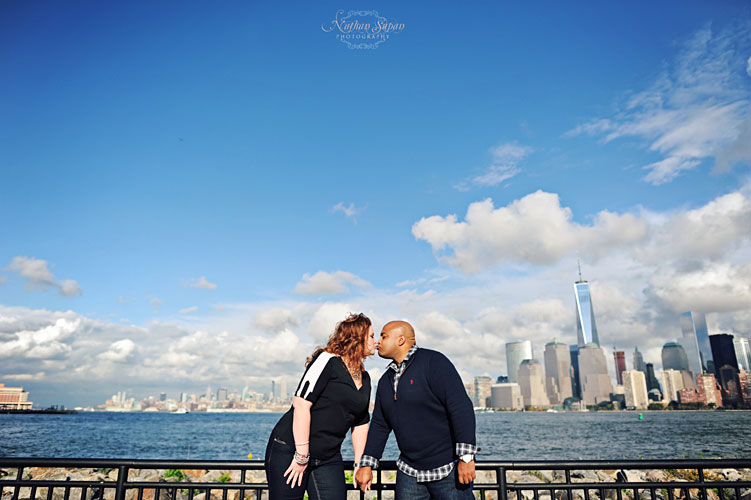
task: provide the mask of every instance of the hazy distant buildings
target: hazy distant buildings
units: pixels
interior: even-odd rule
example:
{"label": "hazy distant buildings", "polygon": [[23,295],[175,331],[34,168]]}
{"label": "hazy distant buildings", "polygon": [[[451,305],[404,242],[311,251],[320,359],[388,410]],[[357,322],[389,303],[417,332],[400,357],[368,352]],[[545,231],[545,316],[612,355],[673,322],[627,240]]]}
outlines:
{"label": "hazy distant buildings", "polygon": [[706,321],[705,314],[700,312],[686,312],[681,314],[680,318],[680,322],[684,340],[683,345],[689,361],[689,369],[696,374],[707,373],[715,373],[713,358]]}
{"label": "hazy distant buildings", "polygon": [[633,355],[633,369],[640,371],[646,374],[646,366],[643,359],[642,353],[638,349],[636,346]]}
{"label": "hazy distant buildings", "polygon": [[568,346],[555,338],[553,341],[546,344],[544,354],[546,392],[551,405],[559,405],[563,403],[566,398],[573,397],[571,375],[572,371],[571,364],[571,358]]}
{"label": "hazy distant buildings", "polygon": [[685,351],[681,344],[674,342],[668,342],[663,346],[661,354],[663,370],[671,369],[680,371],[683,370],[689,371],[690,369],[688,359]]}
{"label": "hazy distant buildings", "polygon": [[593,342],[579,348],[578,352],[579,380],[581,384],[581,398],[584,403],[590,405],[595,405],[610,400],[610,393],[613,392],[611,379],[608,374],[605,357],[601,348]]}
{"label": "hazy distant buildings", "polygon": [[476,376],[474,379],[474,394],[472,399],[474,407],[488,407],[490,404],[491,394],[491,388],[493,384],[492,378],[488,376]]}
{"label": "hazy distant buildings", "polygon": [[581,279],[580,273],[580,280],[574,283],[574,287],[576,308],[577,332],[577,346],[582,347],[592,342],[598,346],[600,345],[596,324],[591,295],[588,282]]}
{"label": "hazy distant buildings", "polygon": [[749,342],[746,338],[735,336],[733,340],[738,367],[738,368],[751,373],[751,352],[749,349]]}
{"label": "hazy distant buildings", "polygon": [[491,406],[496,409],[513,410],[520,410],[524,408],[523,398],[519,384],[515,383],[501,383],[492,385],[491,390]]}
{"label": "hazy distant buildings", "polygon": [[545,373],[543,368],[539,361],[532,359],[525,359],[520,365],[518,373],[518,384],[520,387],[525,407],[546,408],[550,405],[546,392],[545,381]]}
{"label": "hazy distant buildings", "polygon": [[710,343],[714,362],[716,378],[720,385],[722,393],[723,404],[726,405],[740,402],[740,389],[738,375],[738,366],[733,339],[733,335],[727,334],[718,334],[709,336]]}
{"label": "hazy distant buildings", "polygon": [[506,355],[509,381],[513,383],[517,382],[517,376],[519,367],[523,360],[528,359],[533,359],[532,346],[529,340],[506,343]]}
{"label": "hazy distant buildings", "polygon": [[614,361],[616,377],[618,385],[623,385],[623,380],[622,373],[626,370],[625,355],[624,351],[614,351]]}
{"label": "hazy distant buildings", "polygon": [[623,372],[623,382],[626,408],[646,409],[649,403],[647,387],[645,374],[637,370],[629,370]]}

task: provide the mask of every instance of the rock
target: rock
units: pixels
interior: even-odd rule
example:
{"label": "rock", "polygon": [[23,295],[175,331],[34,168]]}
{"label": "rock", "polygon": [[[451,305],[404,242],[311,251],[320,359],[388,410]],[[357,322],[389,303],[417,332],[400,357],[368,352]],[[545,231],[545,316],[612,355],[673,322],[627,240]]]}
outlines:
{"label": "rock", "polygon": [[741,481],[742,477],[741,473],[736,469],[722,469],[717,472],[723,475],[725,480],[730,481]]}
{"label": "rock", "polygon": [[668,475],[665,471],[661,469],[653,470],[646,473],[645,478],[647,482],[661,482],[667,480]]}
{"label": "rock", "polygon": [[[595,471],[587,470],[578,470],[576,471],[572,471],[571,474],[572,482],[598,482],[600,481],[599,477]],[[573,479],[577,479],[580,481],[573,481]]]}

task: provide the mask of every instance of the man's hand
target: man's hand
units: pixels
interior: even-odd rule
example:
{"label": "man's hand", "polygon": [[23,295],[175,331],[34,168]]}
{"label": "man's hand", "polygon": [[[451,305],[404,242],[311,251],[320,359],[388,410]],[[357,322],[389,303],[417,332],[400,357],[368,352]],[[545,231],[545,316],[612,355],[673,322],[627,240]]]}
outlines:
{"label": "man's hand", "polygon": [[458,463],[458,470],[459,482],[462,484],[468,484],[475,480],[476,476],[475,468],[475,464],[474,460],[468,463],[466,463],[460,460]]}
{"label": "man's hand", "polygon": [[[361,467],[357,469],[354,480],[359,487],[361,491],[365,492],[369,491],[372,481],[373,476],[371,467]],[[473,472],[474,470],[474,464],[473,466]]]}

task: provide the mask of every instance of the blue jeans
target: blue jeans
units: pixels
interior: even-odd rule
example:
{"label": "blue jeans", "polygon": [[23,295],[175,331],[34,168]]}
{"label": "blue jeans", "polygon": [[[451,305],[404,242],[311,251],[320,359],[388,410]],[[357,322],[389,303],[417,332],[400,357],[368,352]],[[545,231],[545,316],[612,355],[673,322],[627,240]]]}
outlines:
{"label": "blue jeans", "polygon": [[311,458],[303,476],[302,485],[292,487],[286,483],[284,473],[290,465],[294,456],[294,447],[281,440],[272,433],[268,443],[264,462],[269,490],[269,500],[302,500],[306,491],[310,500],[346,500],[346,489],[343,462],[340,454],[325,460]]}
{"label": "blue jeans", "polygon": [[416,478],[410,476],[398,470],[396,481],[396,500],[474,500],[475,498],[472,492],[472,484],[463,484],[459,483],[458,474],[458,468],[455,466],[453,472],[441,480],[426,482],[417,482]]}

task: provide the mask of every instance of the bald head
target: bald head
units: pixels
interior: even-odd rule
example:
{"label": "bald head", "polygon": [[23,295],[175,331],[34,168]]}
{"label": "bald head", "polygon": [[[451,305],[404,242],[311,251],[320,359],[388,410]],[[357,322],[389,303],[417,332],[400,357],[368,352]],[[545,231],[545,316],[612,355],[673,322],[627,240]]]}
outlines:
{"label": "bald head", "polygon": [[415,333],[413,327],[406,321],[397,320],[389,322],[383,327],[383,331],[394,331],[394,332],[404,336],[406,339],[410,340],[411,339],[414,344],[415,337]]}
{"label": "bald head", "polygon": [[408,322],[402,321],[390,321],[383,327],[378,345],[378,353],[381,357],[394,360],[399,364],[405,357],[409,350],[415,343],[415,333],[413,328]]}

